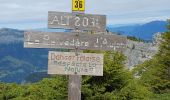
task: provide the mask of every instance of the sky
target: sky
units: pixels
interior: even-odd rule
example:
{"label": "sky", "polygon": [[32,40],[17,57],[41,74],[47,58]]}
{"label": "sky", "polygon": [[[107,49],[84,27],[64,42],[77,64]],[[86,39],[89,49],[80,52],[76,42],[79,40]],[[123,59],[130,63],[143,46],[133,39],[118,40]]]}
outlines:
{"label": "sky", "polygon": [[[170,16],[170,0],[86,0],[85,13],[92,14],[99,14],[106,15],[107,17],[107,25],[111,25],[115,26],[120,25],[125,25],[134,24],[145,23],[156,20],[167,20]],[[48,11],[67,12],[71,12],[72,10],[72,0],[0,0],[0,28],[5,28],[26,29],[47,28],[47,23]]]}

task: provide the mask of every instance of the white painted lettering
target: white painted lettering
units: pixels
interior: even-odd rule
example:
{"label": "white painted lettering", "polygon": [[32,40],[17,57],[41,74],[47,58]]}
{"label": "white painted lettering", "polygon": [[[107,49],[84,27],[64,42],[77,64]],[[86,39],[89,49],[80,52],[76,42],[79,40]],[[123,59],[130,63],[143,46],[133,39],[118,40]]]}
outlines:
{"label": "white painted lettering", "polygon": [[55,41],[51,41],[51,45],[55,45],[56,42]]}
{"label": "white painted lettering", "polygon": [[59,20],[57,16],[55,16],[51,22],[50,24],[54,24],[55,23],[60,24]]}
{"label": "white painted lettering", "polygon": [[93,28],[95,25],[95,19],[93,18],[89,18],[93,21],[91,21]]}
{"label": "white painted lettering", "polygon": [[69,41],[65,41],[65,45],[68,46],[69,45]]}
{"label": "white painted lettering", "polygon": [[83,25],[84,27],[88,26],[89,22],[88,24],[89,21],[87,17],[84,17],[83,20]]}
{"label": "white painted lettering", "polygon": [[89,42],[85,42],[85,46],[88,47],[89,47]]}
{"label": "white painted lettering", "polygon": [[107,40],[108,39],[104,38],[103,43],[105,46],[107,44]]}
{"label": "white painted lettering", "polygon": [[[67,21],[65,17],[68,17],[66,16],[61,16],[61,25],[66,26],[67,25]],[[64,22],[65,22],[65,23],[64,24]]]}
{"label": "white painted lettering", "polygon": [[75,20],[75,26],[80,26],[80,22],[79,24],[80,18],[79,17],[75,17],[76,22]]}
{"label": "white painted lettering", "polygon": [[77,40],[75,44],[76,46],[80,46],[80,43],[78,39]]}
{"label": "white painted lettering", "polygon": [[40,42],[40,40],[35,40],[35,44],[39,44]]}
{"label": "white painted lettering", "polygon": [[48,35],[44,35],[43,38],[43,39],[48,41],[50,38]]}
{"label": "white painted lettering", "polygon": [[67,16],[67,19],[66,24],[69,25],[71,16]]}
{"label": "white painted lettering", "polygon": [[73,39],[70,43],[70,46],[74,46],[75,41],[74,38]]}

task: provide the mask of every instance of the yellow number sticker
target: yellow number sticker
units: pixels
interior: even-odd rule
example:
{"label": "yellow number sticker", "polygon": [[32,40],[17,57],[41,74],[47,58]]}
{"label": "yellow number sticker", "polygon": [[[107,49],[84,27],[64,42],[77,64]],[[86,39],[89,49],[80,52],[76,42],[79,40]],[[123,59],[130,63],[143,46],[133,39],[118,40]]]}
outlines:
{"label": "yellow number sticker", "polygon": [[85,0],[72,0],[72,11],[84,11],[85,9]]}

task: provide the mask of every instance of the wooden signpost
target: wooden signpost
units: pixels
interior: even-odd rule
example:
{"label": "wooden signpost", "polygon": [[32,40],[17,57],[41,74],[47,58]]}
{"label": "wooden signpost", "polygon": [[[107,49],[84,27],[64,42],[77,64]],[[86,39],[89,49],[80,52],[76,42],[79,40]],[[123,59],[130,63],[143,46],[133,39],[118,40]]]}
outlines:
{"label": "wooden signpost", "polygon": [[103,76],[103,54],[86,53],[78,53],[78,55],[75,54],[75,52],[59,52],[51,51],[49,52],[48,63],[48,74],[54,74],[71,75],[88,75],[99,76]]}
{"label": "wooden signpost", "polygon": [[107,34],[109,35],[99,34],[79,34],[77,37],[77,34],[72,32],[68,33],[64,32],[40,32],[26,31],[24,35],[25,39],[24,40],[24,47],[31,48],[60,48],[71,49],[75,49],[75,47],[80,50],[112,50],[121,51],[125,49],[126,47],[126,37],[117,35],[113,35]]}
{"label": "wooden signpost", "polygon": [[[29,48],[58,48],[73,49],[77,52],[59,52],[51,51],[49,52],[48,63],[48,74],[57,74],[70,75],[69,77],[68,92],[68,100],[81,100],[81,84],[82,76],[80,75],[85,75],[102,76],[103,74],[103,54],[100,54],[82,53],[76,51],[89,49],[90,50],[112,50],[121,51],[125,49],[126,47],[126,37],[117,35],[109,35],[99,34],[106,31],[106,16],[104,15],[100,15],[84,14],[85,8],[85,0],[72,0],[72,13],[60,12],[49,11],[48,16],[48,28],[56,28],[73,29],[74,31],[68,33],[64,32],[42,32],[26,31],[24,34],[24,47]],[[98,34],[87,34],[86,32],[81,33],[80,31],[86,31],[92,31],[98,33]]]}
{"label": "wooden signpost", "polygon": [[61,12],[49,11],[48,14],[48,28],[58,28],[71,29],[88,30],[99,31],[103,31],[103,33],[106,29],[106,16],[104,15],[97,15],[91,14],[77,13],[73,13]]}
{"label": "wooden signpost", "polygon": [[[81,75],[69,75],[68,91],[68,100],[81,100],[81,91],[82,77]],[[85,13],[84,12],[85,10],[85,0],[82,0],[81,1],[77,0],[72,0],[72,13],[77,12]],[[77,53],[80,52],[84,52],[82,51],[77,49],[77,47],[75,47],[75,53],[78,55]],[[84,7],[84,10],[82,11],[79,10],[83,7]],[[74,32],[75,30],[75,32],[79,29],[77,28],[75,28],[77,29],[72,31]],[[84,1],[84,3],[82,3],[80,2],[83,1]],[[82,6],[80,6],[80,4],[84,5]],[[79,4],[79,6],[76,5]],[[78,33],[77,36],[79,35]]]}

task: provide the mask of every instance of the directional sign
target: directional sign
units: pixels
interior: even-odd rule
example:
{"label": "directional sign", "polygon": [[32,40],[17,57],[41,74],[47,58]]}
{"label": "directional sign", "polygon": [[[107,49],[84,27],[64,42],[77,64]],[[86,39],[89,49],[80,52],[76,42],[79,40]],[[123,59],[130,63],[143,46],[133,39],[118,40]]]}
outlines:
{"label": "directional sign", "polygon": [[24,47],[33,48],[60,48],[73,49],[78,48],[79,50],[83,50],[87,49],[92,50],[117,50],[121,51],[125,49],[126,47],[126,37],[121,36],[117,35],[112,35],[94,34],[79,34],[77,37],[76,33],[67,33],[47,32],[35,32],[29,31],[24,33]]}
{"label": "directional sign", "polygon": [[59,28],[70,29],[87,30],[100,31],[105,32],[106,30],[106,16],[104,15],[95,15],[89,14],[77,13],[73,13],[59,12],[55,12],[51,11],[49,12],[48,13],[48,28]]}
{"label": "directional sign", "polygon": [[51,51],[49,52],[48,61],[48,74],[58,74],[75,75],[90,75],[103,76],[103,54],[82,53],[78,53],[78,55],[75,54],[75,52],[57,52]]}
{"label": "directional sign", "polygon": [[72,11],[84,11],[85,9],[85,0],[72,0]]}

